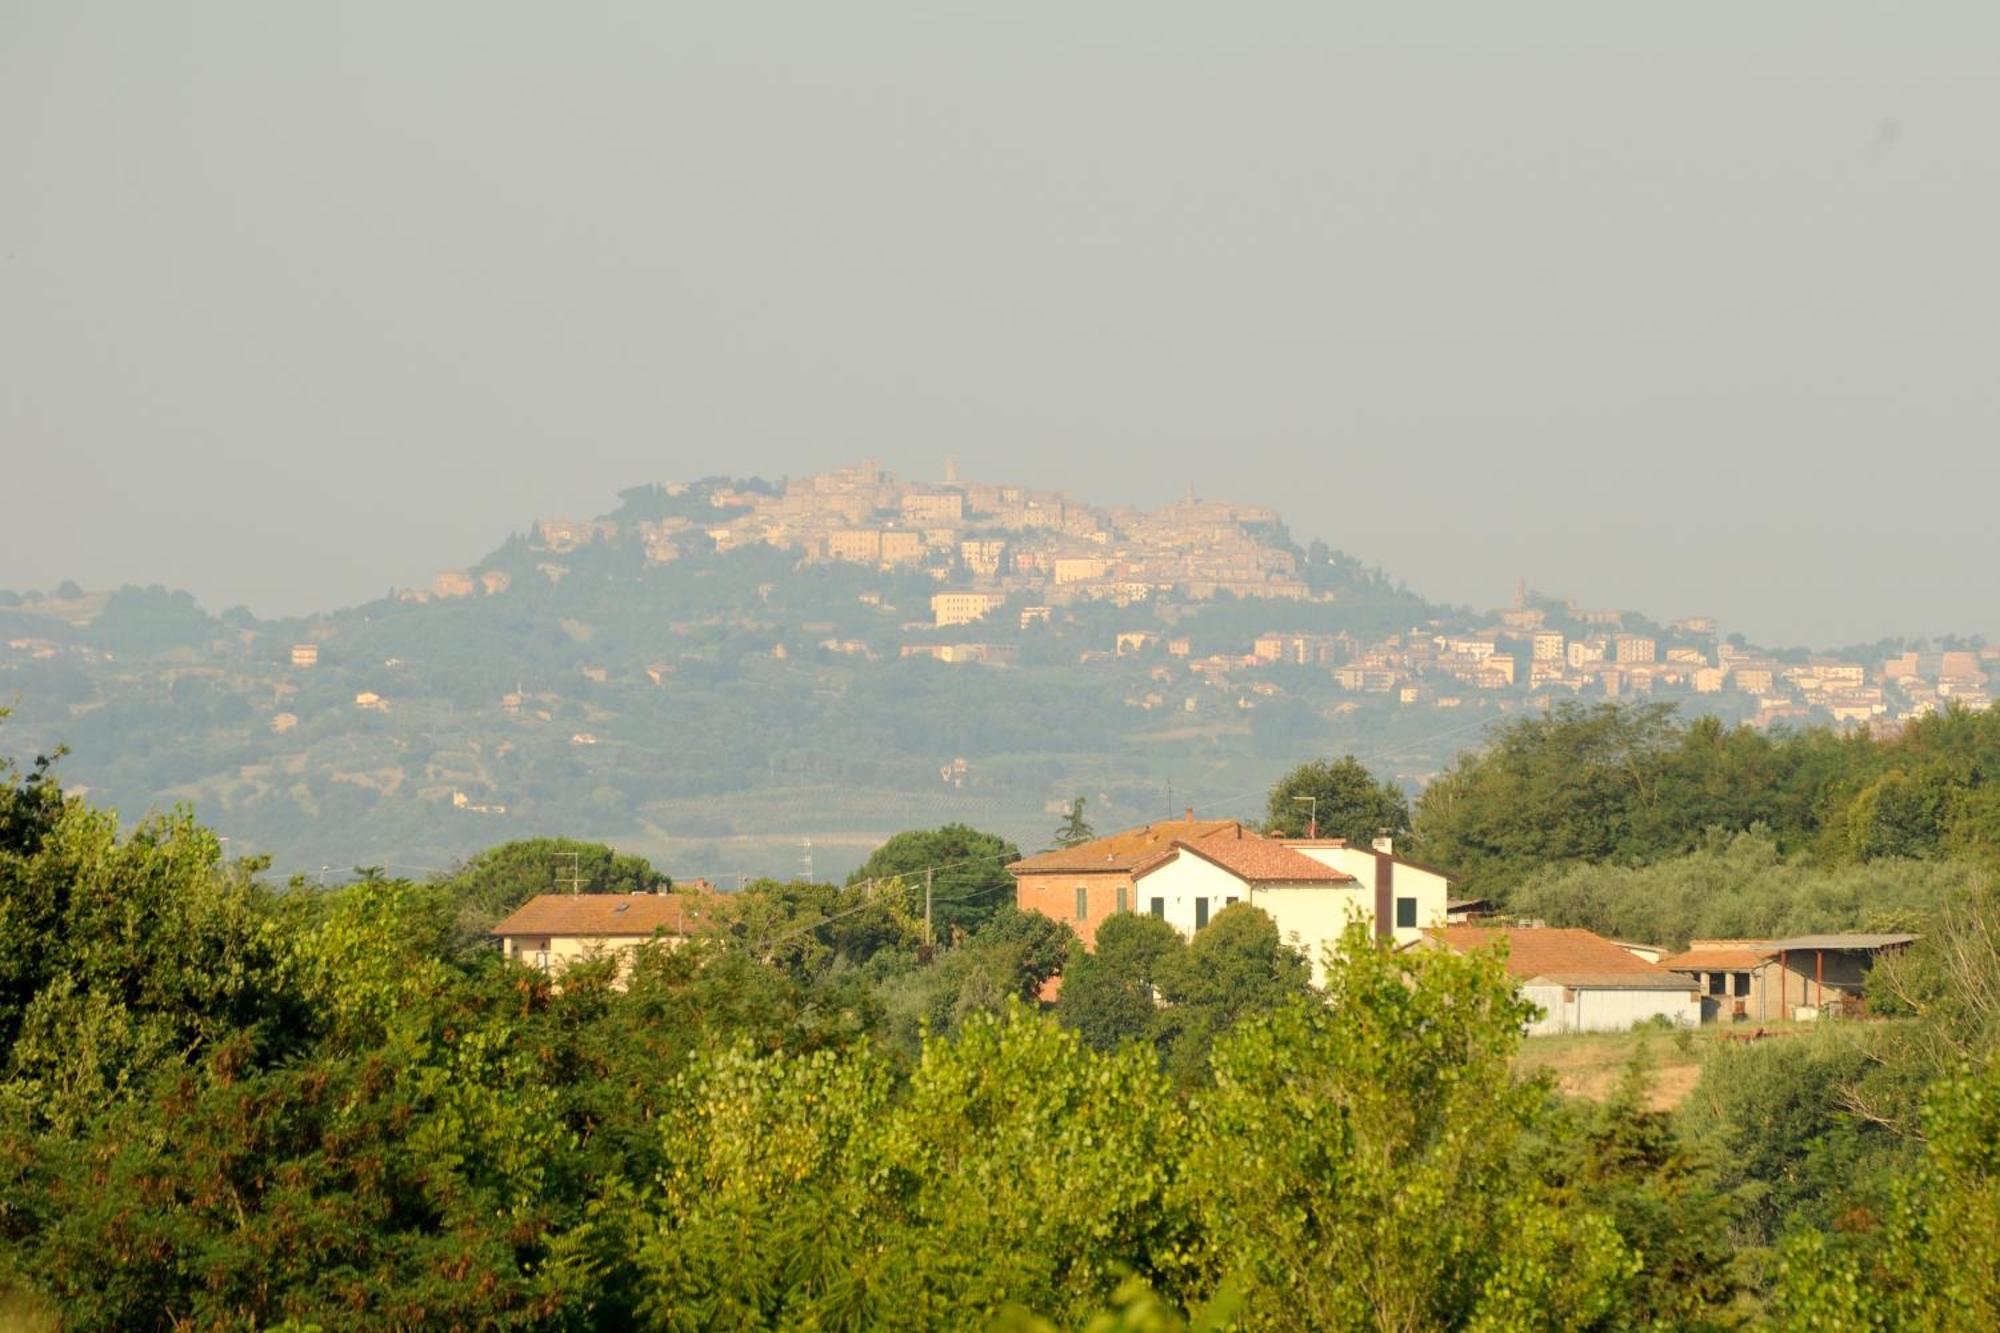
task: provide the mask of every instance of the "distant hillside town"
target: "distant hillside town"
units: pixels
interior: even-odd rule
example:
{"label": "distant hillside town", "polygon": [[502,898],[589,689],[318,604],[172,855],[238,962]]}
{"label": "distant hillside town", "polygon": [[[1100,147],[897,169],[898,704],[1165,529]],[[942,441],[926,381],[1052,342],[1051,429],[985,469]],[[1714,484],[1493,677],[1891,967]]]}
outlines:
{"label": "distant hillside town", "polygon": [[787,873],[812,844],[834,866],[922,810],[1023,837],[1079,790],[1115,818],[1153,815],[1180,793],[1225,796],[1266,788],[1278,767],[1313,754],[1353,752],[1416,793],[1494,723],[1568,699],[1669,703],[1734,724],[1816,724],[1886,733],[1933,712],[1987,709],[2000,651],[1978,639],[1900,640],[1828,654],[1763,648],[1699,615],[1659,623],[1634,610],[1594,609],[1518,586],[1508,606],[1484,612],[1434,604],[1323,541],[1298,542],[1272,507],[1187,496],[1157,509],[1089,505],[1056,491],[956,479],[914,482],[866,465],[795,479],[720,478],[633,487],[596,519],[538,518],[482,559],[367,604],[311,617],[263,621],[241,607],[211,614],[186,593],[153,587],[0,592],[0,699],[13,707],[4,739],[19,754],[68,746],[70,781],[129,812],[192,801],[231,836],[310,873],[357,848],[393,862],[434,865],[508,834],[585,833],[726,875]]}

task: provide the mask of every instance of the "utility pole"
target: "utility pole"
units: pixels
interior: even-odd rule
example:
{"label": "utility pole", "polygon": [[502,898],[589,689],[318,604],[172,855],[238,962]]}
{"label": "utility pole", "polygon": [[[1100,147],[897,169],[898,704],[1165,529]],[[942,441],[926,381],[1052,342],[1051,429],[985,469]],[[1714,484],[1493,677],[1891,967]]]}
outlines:
{"label": "utility pole", "polygon": [[800,842],[802,857],[803,882],[809,883],[813,882],[813,868],[812,845],[810,837],[802,837]]}
{"label": "utility pole", "polygon": [[927,867],[925,878],[925,927],[924,936],[926,946],[934,947],[934,937],[932,903],[934,872],[932,868]]}

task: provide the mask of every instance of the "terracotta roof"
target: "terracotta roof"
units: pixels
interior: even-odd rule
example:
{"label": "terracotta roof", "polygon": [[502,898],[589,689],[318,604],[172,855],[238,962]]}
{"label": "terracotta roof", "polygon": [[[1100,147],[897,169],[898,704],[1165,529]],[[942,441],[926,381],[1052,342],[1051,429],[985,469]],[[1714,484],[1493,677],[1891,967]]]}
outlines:
{"label": "terracotta roof", "polygon": [[1763,965],[1767,960],[1756,948],[1696,948],[1662,960],[1660,965],[1671,970],[1708,971],[1752,970]]}
{"label": "terracotta roof", "polygon": [[1429,939],[1460,953],[1493,947],[1504,939],[1509,946],[1508,971],[1523,980],[1541,977],[1571,983],[1597,986],[1612,984],[1611,978],[1631,978],[1615,984],[1631,985],[1649,978],[1663,985],[1684,984],[1684,980],[1662,967],[1635,956],[1611,941],[1585,929],[1536,927],[1512,929],[1455,924],[1426,932]]}
{"label": "terracotta roof", "polygon": [[[1353,876],[1299,853],[1280,842],[1251,834],[1240,838],[1225,834],[1195,841],[1178,840],[1172,845],[1175,851],[1184,850],[1210,861],[1249,883],[1288,883],[1353,884]],[[1136,872],[1140,877],[1173,858],[1163,855]]]}
{"label": "terracotta roof", "polygon": [[1012,863],[1006,868],[1015,875],[1045,872],[1113,871],[1128,872],[1170,850],[1176,841],[1197,841],[1222,833],[1233,833],[1243,826],[1236,820],[1196,821],[1176,818],[1113,834],[1070,848],[1050,851]]}
{"label": "terracotta roof", "polygon": [[714,928],[719,918],[718,899],[712,895],[664,894],[541,894],[528,901],[492,929],[495,936],[650,937],[658,931],[682,937]]}

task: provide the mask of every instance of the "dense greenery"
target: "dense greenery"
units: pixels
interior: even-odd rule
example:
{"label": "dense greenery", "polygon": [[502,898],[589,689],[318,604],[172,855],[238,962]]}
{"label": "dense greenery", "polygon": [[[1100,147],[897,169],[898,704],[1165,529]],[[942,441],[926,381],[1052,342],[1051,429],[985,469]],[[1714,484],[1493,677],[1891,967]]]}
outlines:
{"label": "dense greenery", "polygon": [[913,889],[929,874],[935,932],[942,937],[975,930],[1013,897],[1014,881],[1005,867],[1021,856],[1014,844],[959,823],[932,830],[905,831],[888,839],[848,879],[850,885],[868,882],[901,884],[906,878]]}
{"label": "dense greenery", "polygon": [[1682,721],[1667,706],[1567,706],[1508,724],[1423,791],[1412,821],[1421,856],[1454,870],[1472,893],[1505,894],[1528,879],[1568,865],[1644,865],[1697,850],[1715,835],[1760,831],[1782,855],[1825,865],[1851,865],[1890,860],[1959,858],[2000,866],[2000,710],[1946,713],[1913,722],[1891,740],[1821,729],[1773,733],[1724,726],[1711,717]]}
{"label": "dense greenery", "polygon": [[1316,826],[1318,836],[1343,839],[1356,846],[1368,846],[1377,836],[1399,836],[1408,830],[1410,814],[1407,798],[1394,783],[1378,780],[1350,753],[1336,762],[1314,761],[1296,767],[1274,786],[1267,805],[1267,832],[1290,837],[1303,837]]}
{"label": "dense greenery", "polygon": [[[338,889],[271,885],[183,812],[121,830],[40,767],[0,775],[0,1297],[79,1329],[187,1326],[817,1328],[1179,1326],[1309,1329],[1731,1327],[1766,1319],[1830,1327],[1990,1328],[2000,1285],[1991,1250],[2000,1167],[2000,900],[1980,872],[1935,864],[1923,941],[1875,976],[1873,1000],[1904,1017],[1713,1051],[1683,1112],[1656,1109],[1643,1063],[1600,1105],[1566,1098],[1514,1069],[1527,1010],[1496,956],[1390,952],[1356,931],[1330,960],[1323,992],[1254,906],[1229,907],[1189,942],[1152,918],[1114,916],[1085,957],[1063,924],[1004,906],[931,954],[910,868],[848,885],[758,883],[727,897],[713,937],[549,977],[464,946],[464,919],[537,888],[553,848],[503,848],[429,884],[372,876]],[[646,887],[651,870],[573,849],[613,886]],[[1696,846],[1713,858],[1778,855],[1755,839]],[[986,835],[949,829],[908,839],[977,844]],[[1041,1013],[1034,998],[1060,972],[1061,999]]]}

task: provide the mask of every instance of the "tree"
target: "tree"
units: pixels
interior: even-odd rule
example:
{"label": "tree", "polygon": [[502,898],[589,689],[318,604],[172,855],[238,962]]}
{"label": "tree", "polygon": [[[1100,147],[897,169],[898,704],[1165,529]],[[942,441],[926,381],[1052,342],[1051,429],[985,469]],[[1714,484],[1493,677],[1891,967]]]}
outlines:
{"label": "tree", "polygon": [[458,907],[458,934],[461,945],[483,947],[490,927],[537,894],[574,891],[585,893],[648,893],[670,889],[672,880],[642,857],[620,853],[603,844],[558,837],[543,837],[506,842],[476,854],[438,882]]}
{"label": "tree", "polygon": [[1514,1078],[1510,1068],[1531,1011],[1496,956],[1427,951],[1395,955],[1356,927],[1329,964],[1326,1003],[1300,999],[1247,1021],[1215,1049],[1216,1082],[1192,1098],[1184,1176],[1171,1198],[1191,1215],[1193,1239],[1172,1266],[1173,1287],[1184,1299],[1214,1291],[1228,1274],[1241,1284],[1246,1327],[1353,1329],[1589,1327],[1612,1312],[1621,1280],[1635,1267],[1606,1219],[1550,1195],[1524,1167],[1520,1147],[1545,1105],[1540,1087]]}
{"label": "tree", "polygon": [[1894,1203],[1877,1234],[1848,1238],[1809,1228],[1794,1232],[1785,1246],[1775,1303],[1783,1326],[1837,1328],[1918,1328],[1970,1333],[2000,1326],[2000,1259],[1990,1241],[2000,1230],[2000,1059],[1966,1065],[1932,1091],[1926,1118],[1926,1155],[1919,1171],[1896,1186]]}
{"label": "tree", "polygon": [[1223,908],[1182,952],[1166,954],[1157,971],[1160,994],[1170,1007],[1162,1016],[1162,1040],[1169,1046],[1169,1068],[1182,1086],[1192,1086],[1207,1079],[1210,1047],[1248,1015],[1274,1009],[1308,993],[1312,970],[1302,954],[1282,941],[1275,923],[1264,911],[1246,902]]}
{"label": "tree", "polygon": [[1084,817],[1085,798],[1078,794],[1070,805],[1064,820],[1054,832],[1053,849],[1065,849],[1091,841],[1096,837],[1094,830]]}
{"label": "tree", "polygon": [[934,871],[932,890],[937,937],[949,940],[953,928],[973,933],[1014,896],[1014,880],[1004,867],[1021,858],[1017,847],[1003,838],[956,823],[933,830],[913,830],[894,835],[847,878],[850,887],[869,881],[901,880],[913,889],[923,882],[926,871]]}
{"label": "tree", "polygon": [[1336,761],[1311,761],[1292,770],[1271,790],[1267,807],[1267,831],[1275,836],[1304,837],[1315,818],[1318,836],[1340,838],[1365,848],[1379,835],[1400,836],[1407,831],[1411,815],[1406,797],[1393,782],[1378,781],[1351,753]]}
{"label": "tree", "polygon": [[1154,1040],[1160,1025],[1156,990],[1161,974],[1174,968],[1187,946],[1178,932],[1164,921],[1147,915],[1122,913],[1111,916],[1097,930],[1095,951],[1078,955],[1064,972],[1058,1007],[1059,1020],[1076,1030],[1087,1044],[1100,1051],[1112,1051],[1129,1042]]}

